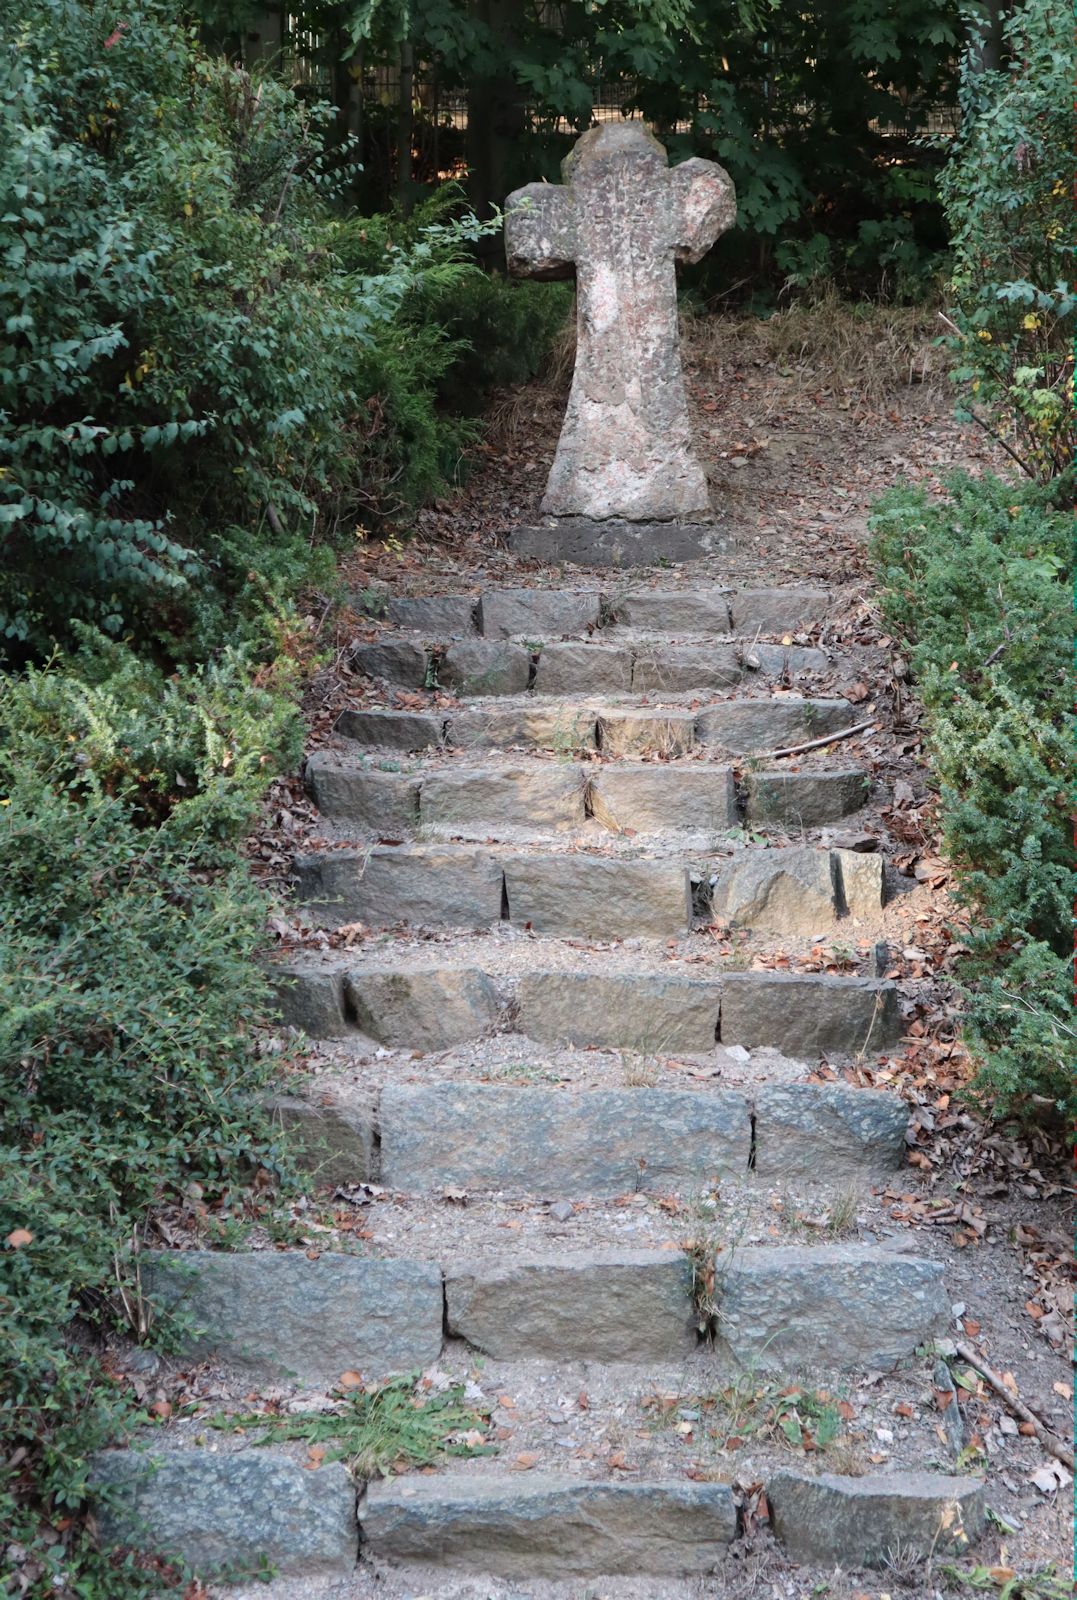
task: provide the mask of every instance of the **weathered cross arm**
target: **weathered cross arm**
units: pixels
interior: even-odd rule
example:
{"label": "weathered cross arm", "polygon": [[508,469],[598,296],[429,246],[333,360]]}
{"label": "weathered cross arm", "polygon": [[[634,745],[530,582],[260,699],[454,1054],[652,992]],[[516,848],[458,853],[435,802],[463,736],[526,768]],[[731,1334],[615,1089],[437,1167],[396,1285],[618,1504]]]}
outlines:
{"label": "weathered cross arm", "polygon": [[721,234],[732,226],[736,218],[736,197],[732,181],[721,166],[701,158],[690,158],[670,171],[670,181],[673,197],[673,248],[677,260],[692,263],[698,262]]}
{"label": "weathered cross arm", "polygon": [[505,223],[505,243],[508,269],[514,275],[549,280],[571,277],[574,271],[577,249],[575,205],[571,194],[563,186],[541,183],[533,183],[511,193],[506,202]]}

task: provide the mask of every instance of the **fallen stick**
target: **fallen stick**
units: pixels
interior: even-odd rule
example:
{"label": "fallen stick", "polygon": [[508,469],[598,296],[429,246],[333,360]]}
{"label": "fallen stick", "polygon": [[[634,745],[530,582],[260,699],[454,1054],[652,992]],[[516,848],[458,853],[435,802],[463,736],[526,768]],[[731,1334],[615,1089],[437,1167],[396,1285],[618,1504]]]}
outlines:
{"label": "fallen stick", "polygon": [[776,759],[799,754],[844,739],[873,728],[873,719],[791,747],[759,753],[755,759]]}
{"label": "fallen stick", "polygon": [[954,1341],[954,1347],[958,1355],[978,1372],[1003,1402],[1011,1413],[1034,1429],[1036,1438],[1047,1451],[1073,1471],[1075,1464],[1074,1453],[1052,1432],[1035,1415],[1006,1385],[1003,1381],[968,1344],[962,1341]]}

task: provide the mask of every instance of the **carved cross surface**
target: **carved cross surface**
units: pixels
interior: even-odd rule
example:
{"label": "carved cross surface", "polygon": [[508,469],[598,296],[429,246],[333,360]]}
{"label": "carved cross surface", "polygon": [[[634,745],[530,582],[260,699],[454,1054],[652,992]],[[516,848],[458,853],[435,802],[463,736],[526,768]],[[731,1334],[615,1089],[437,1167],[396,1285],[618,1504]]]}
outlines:
{"label": "carved cross surface", "polygon": [[577,276],[577,352],[570,398],[542,509],[546,514],[597,519],[702,521],[711,517],[705,474],[693,452],[679,351],[675,261],[698,261],[736,218],[734,185],[720,165],[695,157],[670,170],[665,149],[641,122],[605,123],[582,136],[562,166],[564,185],[530,184],[507,197],[505,235],[508,268],[515,275],[553,278]]}

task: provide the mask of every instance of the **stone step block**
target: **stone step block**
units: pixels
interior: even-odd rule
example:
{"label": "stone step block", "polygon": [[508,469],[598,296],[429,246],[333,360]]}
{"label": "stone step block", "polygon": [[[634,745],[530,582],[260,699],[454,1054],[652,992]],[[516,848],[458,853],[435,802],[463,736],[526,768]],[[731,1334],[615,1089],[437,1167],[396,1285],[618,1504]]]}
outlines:
{"label": "stone step block", "polygon": [[444,744],[445,718],[441,713],[346,709],[339,714],[334,731],[342,736],[371,747],[404,751],[414,751]]}
{"label": "stone step block", "polygon": [[682,1253],[657,1250],[604,1250],[454,1261],[447,1267],[445,1284],[448,1334],[462,1338],[493,1360],[678,1361],[698,1345],[696,1318],[693,1314],[690,1265]]}
{"label": "stone step block", "polygon": [[507,696],[527,692],[530,683],[532,664],[531,652],[524,646],[500,640],[477,639],[451,645],[438,660],[437,671],[438,683],[461,697]]}
{"label": "stone step block", "polygon": [[742,669],[733,645],[679,645],[656,644],[637,647],[632,672],[632,688],[634,693],[687,693],[698,690],[731,687],[740,681]]}
{"label": "stone step block", "polygon": [[90,1488],[100,1544],[105,1551],[118,1547],[148,1550],[177,1560],[201,1577],[255,1570],[266,1564],[284,1576],[350,1578],[358,1558],[357,1494],[343,1463],[328,1463],[311,1472],[290,1455],[267,1449],[222,1452],[156,1447],[146,1451],[122,1450],[98,1453],[91,1462]]}
{"label": "stone step block", "polygon": [[393,1189],[426,1192],[447,1187],[535,1195],[616,1195],[641,1188],[653,1193],[682,1183],[698,1186],[724,1174],[740,1177],[748,1171],[751,1131],[747,1100],[739,1093],[638,1089],[573,1092],[554,1089],[457,1083],[431,1086],[390,1084],[382,1092],[380,1108],[382,1183]]}
{"label": "stone step block", "polygon": [[821,673],[831,669],[831,660],[825,651],[816,648],[751,641],[744,641],[739,647],[746,671],[750,673],[757,673],[769,678],[779,678],[804,672]]}
{"label": "stone step block", "polygon": [[732,592],[730,598],[733,628],[738,636],[796,633],[809,630],[813,625],[823,620],[829,608],[830,596],[826,590],[804,586],[773,588],[751,588]]}
{"label": "stone step block", "polygon": [[535,693],[557,695],[611,693],[626,693],[632,688],[633,658],[631,650],[623,646],[597,643],[556,643],[544,645],[538,659],[534,682]]}
{"label": "stone step block", "polygon": [[267,1104],[275,1124],[280,1127],[293,1165],[320,1187],[375,1181],[377,1174],[377,1154],[373,1113],[369,1110],[336,1103],[331,1094],[326,1091],[318,1100],[282,1095],[274,1096]]}
{"label": "stone step block", "polygon": [[423,826],[442,834],[483,839],[502,836],[506,830],[515,835],[538,837],[582,828],[585,818],[585,798],[588,769],[572,762],[533,762],[498,768],[462,768],[458,766],[429,772],[422,779],[418,811]]}
{"label": "stone step block", "polygon": [[364,1548],[378,1560],[430,1564],[432,1570],[470,1570],[500,1578],[531,1580],[635,1574],[670,1576],[710,1573],[736,1534],[737,1518],[731,1490],[725,1484],[678,1481],[596,1481],[555,1473],[483,1474],[457,1472],[428,1477],[405,1477],[371,1482],[360,1501],[359,1516]]}
{"label": "stone step block", "polygon": [[871,778],[862,767],[850,766],[828,771],[807,770],[792,772],[780,770],[746,773],[745,782],[747,816],[751,821],[784,825],[792,829],[817,827],[838,821],[859,809],[867,802],[871,791]]}
{"label": "stone step block", "polygon": [[685,933],[692,925],[691,885],[686,867],[677,861],[632,859],[571,854],[506,858],[504,865],[508,918],[515,925],[548,935],[574,935],[602,939],[620,936],[663,937]]}
{"label": "stone step block", "polygon": [[639,590],[610,597],[609,608],[615,623],[646,631],[670,634],[674,636],[699,634],[722,635],[731,632],[731,618],[728,591],[716,588],[683,590]]}
{"label": "stone step block", "polygon": [[770,1046],[795,1059],[808,1060],[822,1054],[836,1053],[873,1055],[895,1046],[902,1035],[896,988],[888,981],[856,977],[844,978],[825,975],[753,971],[722,974],[721,1043],[756,1047]]}
{"label": "stone step block", "polygon": [[454,713],[448,721],[446,736],[449,746],[465,750],[506,749],[522,746],[549,750],[566,758],[579,754],[592,753],[596,747],[597,710],[585,706],[556,704],[551,706],[536,705],[475,708]]}
{"label": "stone step block", "polygon": [[715,746],[737,753],[785,749],[847,728],[858,720],[857,708],[842,699],[788,697],[736,700],[709,707],[697,715],[695,732],[698,743]]}
{"label": "stone step block", "polygon": [[600,596],[597,590],[521,589],[488,590],[479,598],[479,629],[485,637],[496,639],[522,638],[537,639],[584,633],[600,625]]}
{"label": "stone step block", "polygon": [[832,852],[808,847],[789,847],[778,849],[749,849],[739,852],[728,866],[721,867],[711,895],[712,913],[716,921],[763,931],[810,937],[816,930],[834,927],[842,907],[837,866]]}
{"label": "stone step block", "polygon": [[755,1091],[756,1133],[754,1170],[761,1181],[772,1182],[785,1178],[829,1185],[887,1177],[904,1164],[909,1116],[905,1103],[897,1094],[839,1084],[778,1084],[762,1086]]}
{"label": "stone step block", "polygon": [[949,1305],[941,1262],[858,1245],[735,1248],[719,1253],[716,1264],[717,1344],[720,1353],[747,1370],[792,1374],[823,1368],[834,1370],[889,1369],[927,1340],[943,1332],[949,1321]]}
{"label": "stone step block", "polygon": [[770,1474],[766,1486],[774,1534],[794,1561],[830,1568],[892,1567],[909,1562],[966,1554],[983,1533],[986,1517],[983,1481],[974,1478],[943,1475],[924,1471],[900,1471],[856,1477],[823,1473],[815,1476],[786,1469]]}
{"label": "stone step block", "polygon": [[413,630],[429,642],[438,642],[456,637],[466,637],[477,633],[477,599],[467,595],[439,595],[441,596],[396,597],[388,599],[386,616],[397,626]]}
{"label": "stone step block", "polygon": [[833,853],[842,911],[858,922],[871,922],[877,919],[883,900],[883,860],[879,854],[837,849]]}
{"label": "stone step block", "polygon": [[726,556],[732,552],[734,541],[730,535],[719,531],[713,524],[675,522],[641,523],[612,519],[597,521],[585,518],[556,517],[537,525],[516,527],[509,535],[509,546],[515,555],[547,562],[624,569],[655,567],[660,556],[665,563],[695,561],[707,556]]}
{"label": "stone step block", "polygon": [[604,708],[597,719],[599,745],[604,756],[611,758],[630,756],[655,755],[671,758],[686,754],[695,745],[696,715],[690,711],[655,711],[644,709],[620,709]]}
{"label": "stone step block", "polygon": [[344,977],[345,1000],[356,1027],[367,1036],[393,1048],[409,1048],[427,1051],[443,1050],[484,1035],[498,1022],[503,1011],[495,983],[477,968],[454,968],[398,970],[365,970],[352,967]]}
{"label": "stone step block", "polygon": [[303,1384],[335,1384],[345,1371],[359,1370],[369,1377],[381,1377],[427,1365],[438,1358],[442,1346],[443,1294],[441,1270],[429,1263],[367,1259],[327,1253],[312,1261],[304,1251],[231,1253],[194,1251],[145,1253],[142,1259],[143,1278],[152,1297],[184,1320],[178,1336],[182,1354],[195,1358],[215,1356],[249,1373],[272,1377],[292,1374]]}
{"label": "stone step block", "polygon": [[599,972],[528,971],[520,976],[516,994],[519,1032],[539,1043],[626,1049],[652,1054],[671,1052],[706,1052],[714,1049],[720,1006],[719,982],[658,973],[606,974]]}
{"label": "stone step block", "polygon": [[730,768],[710,764],[682,766],[657,763],[597,766],[590,782],[590,804],[595,817],[613,831],[631,830],[635,833],[675,832],[680,831],[719,832],[738,824],[734,779]]}
{"label": "stone step block", "polygon": [[342,1036],[350,1031],[351,1025],[345,1009],[342,970],[335,966],[324,966],[301,960],[291,962],[275,963],[270,970],[276,1005],[285,1026],[296,1028],[315,1038],[329,1038]]}
{"label": "stone step block", "polygon": [[426,687],[429,667],[429,656],[427,650],[415,640],[396,639],[389,636],[372,643],[354,646],[350,653],[350,665],[355,672],[392,684],[415,689]]}
{"label": "stone step block", "polygon": [[324,927],[334,927],[355,922],[381,927],[404,921],[416,925],[474,928],[490,926],[501,918],[503,873],[500,863],[488,852],[463,846],[444,845],[421,848],[375,847],[367,851],[346,849],[296,856],[294,866],[298,898]]}
{"label": "stone step block", "polygon": [[413,832],[419,818],[419,785],[416,778],[400,772],[384,771],[357,764],[331,751],[319,750],[307,757],[304,775],[306,789],[321,815],[328,821],[338,822],[381,837],[407,837]]}

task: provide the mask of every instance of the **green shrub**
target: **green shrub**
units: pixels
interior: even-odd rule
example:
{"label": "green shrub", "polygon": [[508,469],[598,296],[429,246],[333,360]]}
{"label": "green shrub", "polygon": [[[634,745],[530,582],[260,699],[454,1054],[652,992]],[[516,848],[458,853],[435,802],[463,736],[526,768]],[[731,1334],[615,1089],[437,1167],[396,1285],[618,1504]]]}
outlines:
{"label": "green shrub", "polygon": [[211,61],[159,0],[97,6],[86,0],[29,0],[0,50],[0,186],[8,200],[0,215],[0,515],[6,560],[0,588],[0,638],[27,655],[44,652],[76,616],[116,636],[126,629],[195,660],[260,609],[255,570],[278,594],[296,575],[312,542],[352,528],[386,487],[408,509],[441,485],[470,433],[432,411],[438,382],[459,350],[458,337],[401,310],[407,293],[421,284],[442,297],[472,268],[461,256],[481,226],[468,216],[414,228],[403,242],[355,260],[358,225],[334,210],[334,161],[343,169],[349,150],[328,155],[322,138],[332,112],[305,103],[270,77],[257,81],[222,60]]}
{"label": "green shrub", "polygon": [[96,1364],[91,1339],[70,1337],[72,1318],[86,1325],[141,1317],[133,1255],[151,1207],[179,1207],[193,1223],[244,1212],[252,1168],[278,1163],[260,1095],[273,1066],[253,1049],[251,1028],[271,1007],[259,960],[267,901],[251,881],[238,847],[267,781],[295,755],[296,721],[278,693],[252,684],[244,658],[227,652],[214,667],[166,678],[120,646],[86,638],[80,654],[0,682],[0,1344],[0,1520],[6,1544],[23,1547],[19,1592],[109,1595],[160,1592],[160,1575],[94,1561],[79,1518],[89,1454],[123,1424],[127,1403]]}
{"label": "green shrub", "polygon": [[959,893],[974,910],[973,953],[965,964],[968,1040],[982,1061],[976,1087],[1002,1113],[1043,1095],[1077,1110],[1073,1084],[1070,979],[1073,858],[1070,833],[1069,668],[1072,626],[1069,580],[1073,515],[1057,510],[1047,489],[990,478],[957,477],[941,501],[911,487],[894,490],[875,507],[873,526],[887,622],[906,643],[927,715],[930,755],[938,782],[944,842],[958,872]]}
{"label": "green shrub", "polygon": [[983,71],[976,46],[966,52],[961,81],[961,119],[953,153],[942,177],[941,192],[952,236],[955,378],[964,385],[972,412],[1004,439],[1031,476],[1044,481],[1068,470],[1077,458],[1073,384],[1073,348],[1077,330],[1077,296],[1072,285],[1077,232],[1073,199],[1073,17],[1054,0],[1022,0],[1003,25],[1009,65],[1002,71]]}

